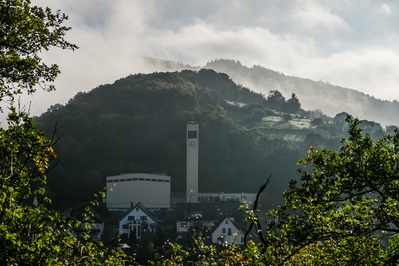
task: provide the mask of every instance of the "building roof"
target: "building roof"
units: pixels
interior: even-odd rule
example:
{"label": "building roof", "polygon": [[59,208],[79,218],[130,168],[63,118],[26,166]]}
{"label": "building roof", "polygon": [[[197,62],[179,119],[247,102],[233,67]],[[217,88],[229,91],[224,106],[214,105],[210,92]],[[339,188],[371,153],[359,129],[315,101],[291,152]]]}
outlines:
{"label": "building roof", "polygon": [[127,211],[125,213],[119,220],[120,221],[124,219],[125,217],[129,216],[130,213],[137,208],[138,208],[143,211],[146,215],[156,222],[158,222],[159,221],[154,213],[148,210],[144,205],[139,202]]}
{"label": "building roof", "polygon": [[223,224],[224,224],[225,220],[227,219],[229,222],[231,224],[238,230],[243,232],[244,234],[247,230],[247,229],[243,227],[234,221],[235,220],[230,218],[232,217],[224,217],[220,219],[212,229],[211,234],[219,227]]}
{"label": "building roof", "polygon": [[110,177],[117,177],[125,175],[153,175],[162,176],[169,177],[166,173],[162,172],[158,172],[160,173],[120,173],[119,175],[107,176],[107,178]]}

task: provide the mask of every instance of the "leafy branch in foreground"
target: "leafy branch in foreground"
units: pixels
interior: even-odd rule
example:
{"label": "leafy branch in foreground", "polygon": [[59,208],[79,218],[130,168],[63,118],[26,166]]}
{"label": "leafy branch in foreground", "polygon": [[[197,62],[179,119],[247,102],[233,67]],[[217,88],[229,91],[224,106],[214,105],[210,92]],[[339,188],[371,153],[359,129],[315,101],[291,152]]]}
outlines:
{"label": "leafy branch in foreground", "polygon": [[[271,212],[277,221],[271,227],[282,243],[287,243],[288,260],[304,262],[309,260],[312,254],[313,266],[323,257],[328,259],[332,264],[355,265],[373,265],[387,263],[396,263],[399,258],[398,254],[399,190],[399,132],[397,131],[392,135],[387,135],[374,142],[368,134],[363,134],[359,127],[360,121],[348,116],[347,121],[349,125],[349,138],[342,141],[342,145],[339,151],[324,149],[320,150],[310,147],[308,156],[298,161],[303,167],[297,170],[300,181],[292,181],[284,195],[286,200],[284,205]],[[309,171],[303,168],[310,165]]]}
{"label": "leafy branch in foreground", "polygon": [[[34,196],[44,196],[46,181],[45,175],[49,168],[51,160],[55,159],[56,155],[53,149],[53,142],[45,137],[43,132],[36,131],[32,119],[26,113],[14,111],[13,107],[8,119],[9,125],[8,129],[0,129],[0,253],[0,261],[8,265],[12,264],[21,265],[62,265],[67,264],[86,265],[121,264],[130,261],[120,248],[105,247],[101,242],[89,242],[80,240],[72,235],[72,230],[83,225],[89,233],[91,221],[86,219],[90,214],[89,210],[84,214],[81,221],[73,221],[55,211],[48,209],[43,204],[32,206]],[[43,203],[49,202],[45,196]]]}
{"label": "leafy branch in foreground", "polygon": [[9,0],[0,2],[0,101],[7,97],[12,101],[15,95],[20,94],[24,90],[30,94],[35,92],[35,86],[38,85],[45,89],[50,90],[54,89],[53,85],[47,85],[48,82],[53,82],[60,72],[56,64],[48,65],[41,60],[40,53],[48,50],[52,47],[75,50],[77,46],[68,42],[64,38],[65,35],[71,28],[62,25],[68,17],[59,11],[53,13],[50,8],[44,8],[37,6],[32,6],[29,0]]}
{"label": "leafy branch in foreground", "polygon": [[[53,148],[54,143],[52,139],[47,139],[44,132],[36,130],[32,119],[28,113],[14,107],[14,97],[25,92],[31,94],[35,92],[36,85],[48,90],[55,89],[49,82],[53,82],[59,73],[58,65],[46,65],[40,57],[40,53],[54,47],[74,50],[77,46],[66,41],[63,37],[70,28],[61,25],[67,18],[64,14],[58,11],[54,14],[51,9],[31,5],[29,0],[0,1],[0,101],[8,102],[9,113],[7,119],[7,127],[0,129],[0,265],[122,265],[130,261],[121,249],[104,247],[101,242],[89,242],[80,240],[72,235],[72,229],[76,228],[76,223],[68,220],[58,212],[48,209],[45,205],[51,201],[45,197],[46,180],[46,174],[50,168],[50,161],[56,158],[56,154]],[[32,205],[34,196],[38,196],[44,201],[36,206]]]}

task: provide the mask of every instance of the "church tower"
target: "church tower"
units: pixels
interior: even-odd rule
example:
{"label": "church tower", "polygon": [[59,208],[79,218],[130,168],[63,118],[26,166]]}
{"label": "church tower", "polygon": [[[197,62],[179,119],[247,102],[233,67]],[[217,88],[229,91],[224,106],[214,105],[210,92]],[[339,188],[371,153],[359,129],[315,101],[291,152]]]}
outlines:
{"label": "church tower", "polygon": [[187,163],[186,167],[187,171],[186,182],[187,182],[186,187],[186,201],[194,203],[198,201],[198,171],[199,149],[199,124],[194,121],[190,121],[187,125],[187,140],[186,147],[187,151],[186,156]]}

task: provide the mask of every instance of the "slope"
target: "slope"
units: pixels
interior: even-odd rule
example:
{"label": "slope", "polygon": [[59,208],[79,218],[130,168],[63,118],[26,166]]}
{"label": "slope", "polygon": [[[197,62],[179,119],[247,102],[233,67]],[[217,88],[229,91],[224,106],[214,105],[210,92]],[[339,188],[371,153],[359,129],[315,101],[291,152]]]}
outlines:
{"label": "slope", "polygon": [[265,197],[268,204],[279,203],[282,199],[281,194],[293,176],[296,162],[302,150],[291,142],[279,138],[271,139],[264,134],[256,127],[249,129],[234,123],[223,106],[228,106],[228,102],[241,103],[250,108],[265,108],[266,101],[262,96],[234,83],[227,75],[210,70],[202,70],[198,72],[185,70],[180,72],[131,75],[109,84],[102,85],[86,93],[79,93],[65,105],[55,105],[35,120],[36,125],[51,135],[56,123],[59,140],[56,146],[59,160],[57,167],[50,172],[48,184],[51,197],[57,198],[62,194],[64,199],[88,199],[105,185],[105,176],[128,172],[142,172],[147,173],[164,172],[172,177],[172,192],[177,193],[185,190],[185,125],[192,117],[200,123],[200,158],[199,181],[200,191],[209,192],[255,192],[268,175],[273,174],[273,184]]}

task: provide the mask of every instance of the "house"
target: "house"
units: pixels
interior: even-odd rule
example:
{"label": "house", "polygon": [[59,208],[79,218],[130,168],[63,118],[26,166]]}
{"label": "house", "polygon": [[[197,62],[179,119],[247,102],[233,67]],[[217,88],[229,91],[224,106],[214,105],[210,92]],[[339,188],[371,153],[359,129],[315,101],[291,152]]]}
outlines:
{"label": "house", "polygon": [[119,221],[119,234],[124,236],[129,239],[131,238],[140,239],[143,233],[155,233],[157,229],[158,224],[158,220],[155,215],[151,212],[141,203],[137,203],[137,204],[133,206],[130,210],[126,211],[125,213]]}
{"label": "house", "polygon": [[214,244],[221,244],[225,243],[230,244],[243,245],[244,243],[244,237],[246,230],[243,228],[238,224],[234,222],[234,218],[232,217],[224,217],[226,218],[220,220],[218,224],[215,227],[211,234],[212,242]]}

